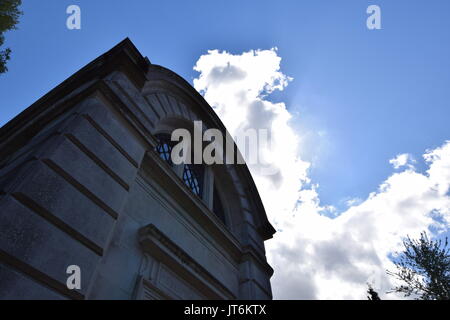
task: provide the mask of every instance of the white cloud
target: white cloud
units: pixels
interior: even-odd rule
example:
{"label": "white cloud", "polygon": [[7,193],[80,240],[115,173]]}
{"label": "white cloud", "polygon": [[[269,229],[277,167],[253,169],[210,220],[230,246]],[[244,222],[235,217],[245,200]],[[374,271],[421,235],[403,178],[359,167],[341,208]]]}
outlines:
{"label": "white cloud", "polygon": [[[291,79],[279,71],[281,59],[274,48],[270,50],[259,50],[246,52],[240,55],[233,55],[229,53],[213,50],[200,57],[194,69],[200,73],[199,77],[194,80],[194,87],[203,94],[205,98],[214,108],[232,136],[236,135],[240,132],[249,128],[262,129],[271,129],[271,142],[269,146],[260,148],[260,154],[265,161],[273,163],[278,170],[276,175],[263,175],[258,165],[249,166],[262,197],[268,200],[276,196],[276,201],[264,201],[265,209],[270,212],[279,212],[279,216],[272,217],[271,221],[277,226],[278,220],[285,221],[287,215],[291,215],[297,201],[301,184],[309,181],[307,174],[309,164],[299,158],[300,139],[288,124],[291,118],[284,103],[276,103],[269,101],[265,98],[267,94],[276,90],[283,90]],[[275,188],[276,192],[270,195]]]}
{"label": "white cloud", "polygon": [[[250,167],[270,220],[278,231],[272,240],[266,242],[268,260],[275,270],[272,285],[275,299],[365,299],[366,282],[372,282],[383,298],[396,298],[392,295],[385,297],[383,293],[392,288],[391,280],[384,271],[393,267],[388,255],[401,248],[401,238],[407,235],[415,236],[432,225],[439,230],[448,230],[450,201],[448,194],[450,183],[450,140],[439,148],[427,151],[424,157],[429,169],[424,173],[415,172],[411,155],[403,154],[390,161],[396,169],[405,168],[391,175],[366,199],[354,199],[348,202],[349,208],[335,218],[329,218],[336,209],[331,206],[321,206],[316,184],[311,186],[308,174],[309,163],[300,159],[302,140],[290,125],[291,116],[284,103],[275,103],[268,100],[266,95],[275,90],[283,90],[292,79],[280,72],[280,58],[275,49],[244,52],[238,55],[213,50],[200,57],[194,69],[200,73],[198,78],[193,81],[195,87],[215,109],[232,135],[246,127],[272,128],[274,142],[271,149],[264,149],[263,154],[271,156],[280,173],[273,176],[262,175],[256,166]],[[436,215],[441,215],[440,224],[432,217]]]}
{"label": "white cloud", "polygon": [[412,169],[415,167],[411,164],[416,162],[412,157],[410,154],[406,153],[402,154],[397,155],[395,158],[394,158],[389,161],[389,163],[393,165],[394,169],[399,169],[403,167],[407,167],[411,169]]}
{"label": "white cloud", "polygon": [[359,198],[350,198],[352,199],[347,199],[345,202],[346,206],[349,207],[354,206],[360,204],[363,200]]}

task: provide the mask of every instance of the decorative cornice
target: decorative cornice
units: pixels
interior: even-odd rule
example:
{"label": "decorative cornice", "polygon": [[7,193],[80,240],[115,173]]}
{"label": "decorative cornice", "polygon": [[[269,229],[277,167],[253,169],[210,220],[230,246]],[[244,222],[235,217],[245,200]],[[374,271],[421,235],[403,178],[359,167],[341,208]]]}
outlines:
{"label": "decorative cornice", "polygon": [[138,236],[140,245],[144,251],[175,269],[181,269],[181,273],[194,278],[190,281],[195,281],[201,286],[202,290],[207,292],[209,296],[215,299],[236,299],[235,295],[210,273],[180,247],[176,244],[152,223],[139,230]]}
{"label": "decorative cornice", "polygon": [[220,243],[225,243],[231,258],[237,262],[239,262],[242,254],[241,245],[238,239],[221,225],[218,218],[214,215],[198,197],[194,196],[190,190],[186,187],[184,183],[168,165],[165,161],[162,161],[158,154],[153,150],[147,151],[147,158],[148,162],[144,168],[151,168],[151,171],[144,170],[148,175],[155,177],[159,184],[167,182],[167,190],[173,197],[176,193],[176,198],[190,203],[195,210],[190,210],[188,211],[192,216],[196,220],[207,229],[214,238]]}

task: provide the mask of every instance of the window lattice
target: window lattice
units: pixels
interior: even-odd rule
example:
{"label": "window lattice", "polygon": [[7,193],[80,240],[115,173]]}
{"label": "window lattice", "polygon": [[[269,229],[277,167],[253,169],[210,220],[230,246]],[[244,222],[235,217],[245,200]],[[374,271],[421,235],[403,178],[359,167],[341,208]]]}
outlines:
{"label": "window lattice", "polygon": [[157,138],[159,142],[159,143],[156,148],[156,150],[162,159],[169,163],[172,167],[173,164],[171,160],[171,152],[173,147],[173,143],[168,135],[158,135]]}
{"label": "window lattice", "polygon": [[202,195],[203,171],[201,167],[199,166],[189,164],[185,164],[184,167],[183,176],[183,180],[186,185],[190,188],[193,193],[201,197]]}
{"label": "window lattice", "polygon": [[[204,169],[202,165],[184,164],[182,178],[184,182],[195,195],[202,197],[203,190],[203,181]],[[172,166],[174,165],[171,159],[171,153],[175,142],[171,141],[170,135],[164,134],[158,134],[156,137],[159,143],[156,148],[155,148],[161,158]]]}

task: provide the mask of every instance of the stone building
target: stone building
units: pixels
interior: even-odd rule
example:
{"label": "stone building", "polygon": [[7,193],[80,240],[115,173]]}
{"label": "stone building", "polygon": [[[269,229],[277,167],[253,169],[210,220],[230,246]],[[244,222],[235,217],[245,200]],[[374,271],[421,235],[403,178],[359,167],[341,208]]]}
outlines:
{"label": "stone building", "polygon": [[[0,129],[0,299],[272,299],[270,279],[273,272],[265,257],[264,241],[271,238],[275,231],[269,222],[253,180],[246,165],[173,165],[167,157],[171,147],[166,137],[175,128],[188,127],[193,120],[201,120],[205,126],[225,132],[225,128],[211,107],[186,81],[168,69],[152,64],[140,54],[130,40],[126,39],[112,49],[93,61],[59,85]],[[72,274],[68,266],[79,266],[81,288],[69,289],[67,283]]]}

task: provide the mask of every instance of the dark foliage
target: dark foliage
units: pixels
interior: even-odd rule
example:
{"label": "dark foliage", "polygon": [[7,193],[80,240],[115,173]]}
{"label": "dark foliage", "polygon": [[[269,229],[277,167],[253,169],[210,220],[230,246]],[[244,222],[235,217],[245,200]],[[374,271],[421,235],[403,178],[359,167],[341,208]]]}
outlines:
{"label": "dark foliage", "polygon": [[[0,0],[0,47],[2,46],[5,40],[4,32],[15,29],[19,18],[22,13],[19,9],[19,7],[21,4],[21,0]],[[0,74],[5,72],[8,70],[6,64],[10,58],[11,50],[10,48],[5,48],[7,49],[0,50]]]}
{"label": "dark foliage", "polygon": [[378,294],[372,287],[369,283],[368,285],[368,289],[367,292],[369,295],[367,296],[368,300],[381,300]]}
{"label": "dark foliage", "polygon": [[419,240],[412,239],[408,236],[403,242],[405,249],[399,256],[399,260],[395,262],[397,270],[394,272],[389,271],[387,272],[404,283],[393,289],[393,292],[398,292],[402,293],[406,296],[414,295],[423,300],[450,300],[450,259],[448,245],[448,239],[435,241],[428,239],[426,233],[422,233]]}

